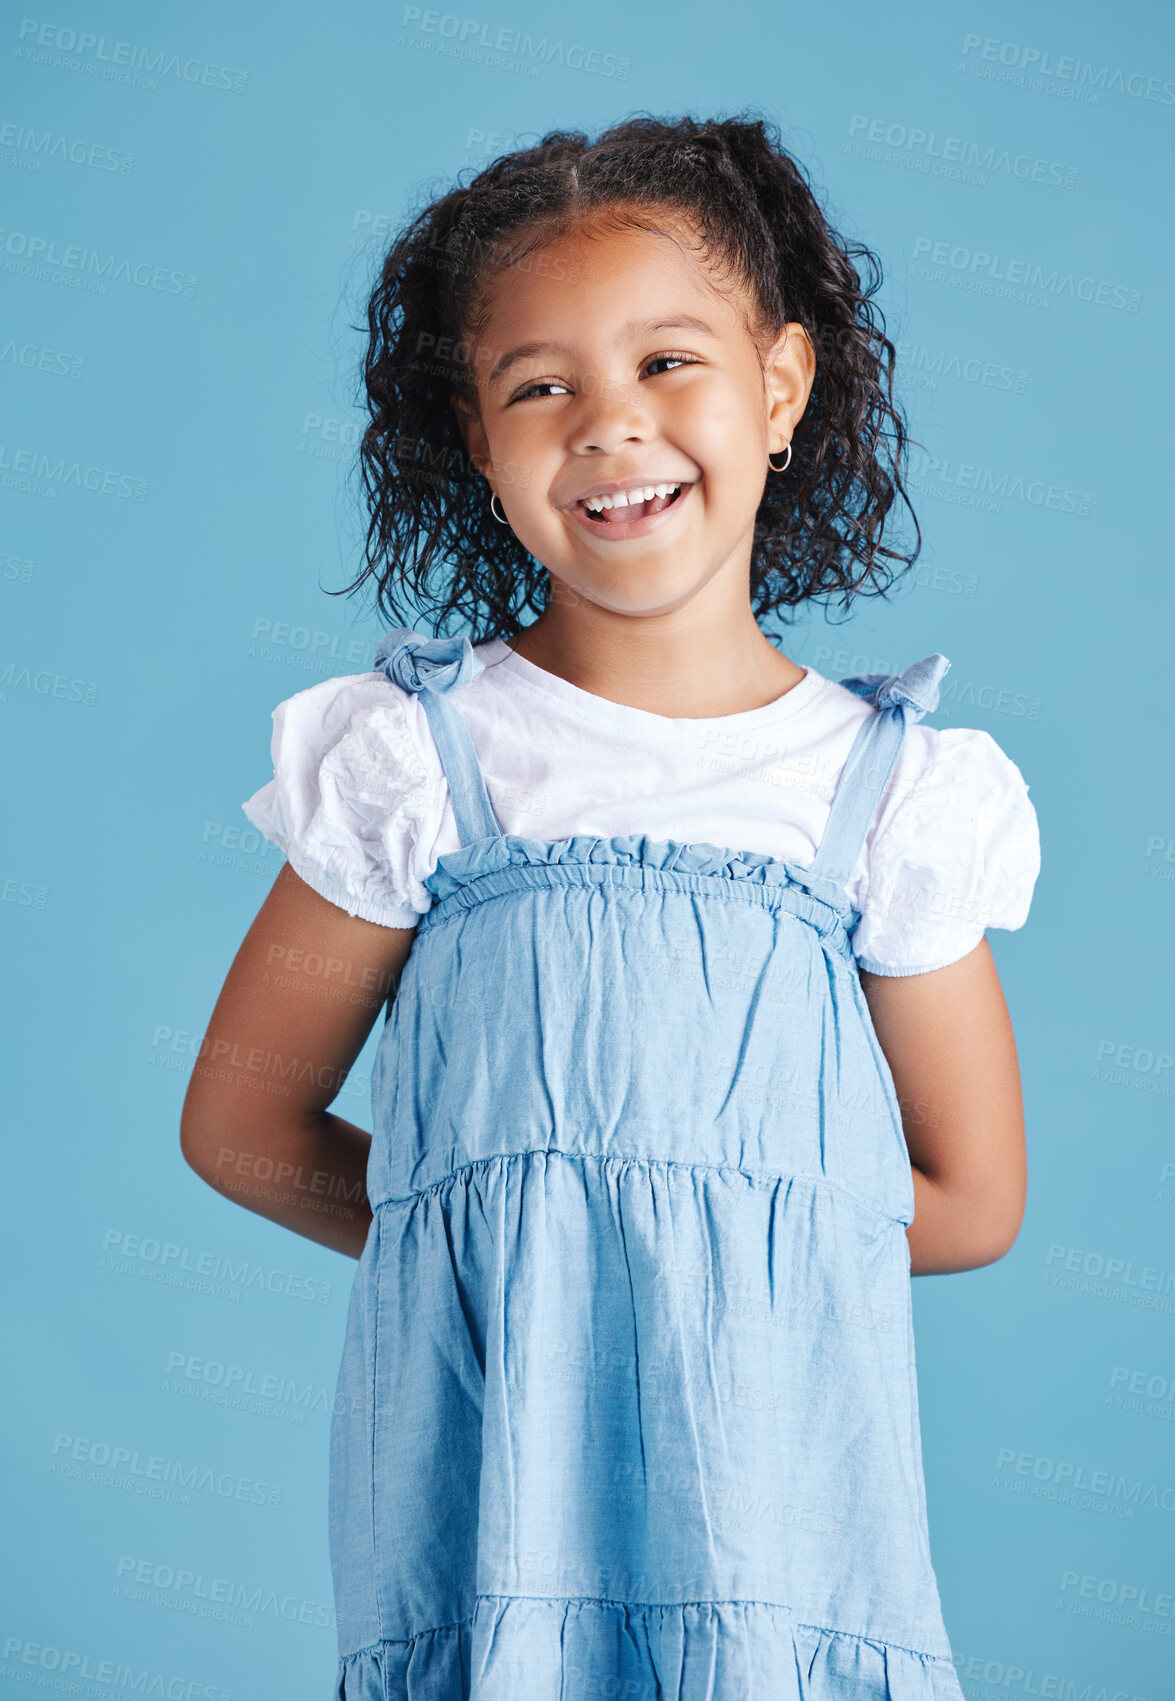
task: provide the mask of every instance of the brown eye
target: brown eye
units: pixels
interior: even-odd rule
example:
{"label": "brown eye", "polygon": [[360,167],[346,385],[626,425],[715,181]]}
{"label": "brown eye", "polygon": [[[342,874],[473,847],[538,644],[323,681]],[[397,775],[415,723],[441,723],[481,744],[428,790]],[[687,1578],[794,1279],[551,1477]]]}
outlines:
{"label": "brown eye", "polygon": [[666,362],[673,362],[679,365],[687,365],[698,364],[697,361],[688,356],[679,354],[666,354],[661,356],[654,357],[648,363],[648,367],[660,365]]}
{"label": "brown eye", "polygon": [[561,388],[566,391],[568,387],[555,380],[541,380],[526,386],[511,398],[512,402],[528,398],[540,391]]}

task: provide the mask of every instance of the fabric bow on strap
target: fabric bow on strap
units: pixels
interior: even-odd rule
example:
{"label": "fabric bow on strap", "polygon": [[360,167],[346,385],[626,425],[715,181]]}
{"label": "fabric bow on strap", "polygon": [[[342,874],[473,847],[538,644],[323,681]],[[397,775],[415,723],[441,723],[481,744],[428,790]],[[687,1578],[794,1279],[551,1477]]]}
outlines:
{"label": "fabric bow on strap", "polygon": [[904,707],[906,721],[916,721],[939,707],[939,685],[951,664],[945,656],[937,652],[912,664],[900,674],[872,674],[852,676],[841,680],[840,684],[860,697],[873,701],[879,710]]}
{"label": "fabric bow on strap", "polygon": [[471,681],[484,669],[485,664],[475,653],[468,637],[462,635],[429,639],[408,626],[386,632],[377,645],[372,664],[373,671],[383,671],[393,683],[410,692],[419,692],[424,686],[437,693],[446,693]]}

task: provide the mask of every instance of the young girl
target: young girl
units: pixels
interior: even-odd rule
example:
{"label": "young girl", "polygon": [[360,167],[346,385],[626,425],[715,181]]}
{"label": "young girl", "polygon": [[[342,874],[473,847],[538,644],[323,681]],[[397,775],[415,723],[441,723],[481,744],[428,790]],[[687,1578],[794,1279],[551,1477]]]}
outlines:
{"label": "young girl", "polygon": [[[274,710],[274,777],[244,807],[288,858],[228,974],[184,1108],[183,1151],[197,1171],[247,1207],[357,1258],[331,1443],[330,1544],[339,1623],[341,1701],[841,1701],[961,1701],[927,1542],[909,1275],[984,1266],[1011,1248],[1023,1214],[1025,1162],[1016,1049],[984,929],[1023,924],[1039,866],[1035,815],[1020,773],[985,731],[928,728],[947,658],[834,682],[782,655],[758,622],[811,599],[880,592],[914,557],[882,544],[907,442],[892,397],[892,358],[852,256],[769,124],[746,117],[722,122],[630,120],[598,137],[554,132],[426,207],[392,246],[371,300],[362,463],[372,510],[366,570],[396,620],[409,591],[431,621],[387,632],[367,673],[322,681]],[[327,1108],[384,1006],[368,1135]]]}

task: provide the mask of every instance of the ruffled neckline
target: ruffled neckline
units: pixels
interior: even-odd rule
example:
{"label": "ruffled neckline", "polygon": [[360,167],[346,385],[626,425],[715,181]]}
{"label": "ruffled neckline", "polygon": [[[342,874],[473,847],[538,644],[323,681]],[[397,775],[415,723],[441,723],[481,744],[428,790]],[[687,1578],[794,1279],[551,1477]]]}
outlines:
{"label": "ruffled neckline", "polygon": [[564,865],[602,865],[625,869],[655,870],[685,876],[749,882],[765,888],[797,889],[833,912],[831,919],[850,932],[859,918],[842,887],[799,864],[759,852],[715,845],[707,842],[656,839],[646,834],[607,835],[578,834],[551,842],[510,834],[483,839],[438,857],[435,868],[423,883],[439,904],[477,879],[506,869],[554,867]]}

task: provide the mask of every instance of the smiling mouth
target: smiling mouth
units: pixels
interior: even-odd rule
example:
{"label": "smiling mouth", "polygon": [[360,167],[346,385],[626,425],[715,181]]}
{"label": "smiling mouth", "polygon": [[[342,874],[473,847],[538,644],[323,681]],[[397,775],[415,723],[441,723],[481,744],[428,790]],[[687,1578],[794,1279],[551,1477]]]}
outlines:
{"label": "smiling mouth", "polygon": [[[655,495],[651,499],[610,506],[589,506],[582,500],[575,505],[587,519],[604,527],[610,524],[630,524],[638,520],[661,512],[680,498],[684,486],[680,484],[673,486],[665,495]],[[593,498],[588,500],[595,504],[603,499]],[[615,499],[611,497],[610,502],[615,504]]]}

